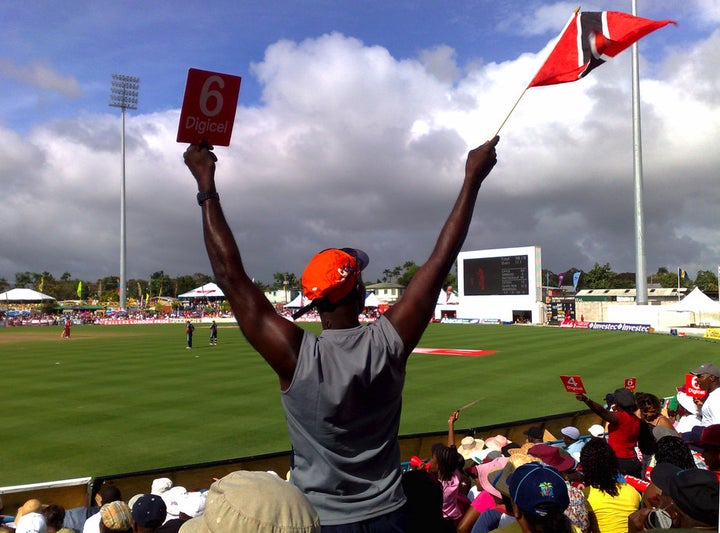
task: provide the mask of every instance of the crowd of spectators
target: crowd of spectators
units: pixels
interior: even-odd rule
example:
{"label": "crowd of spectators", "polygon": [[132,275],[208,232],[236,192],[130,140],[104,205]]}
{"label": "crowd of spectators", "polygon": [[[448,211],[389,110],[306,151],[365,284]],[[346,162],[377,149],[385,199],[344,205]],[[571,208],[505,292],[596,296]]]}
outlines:
{"label": "crowd of spectators", "polygon": [[[676,396],[666,403],[652,394],[619,389],[606,396],[605,406],[590,406],[606,424],[583,428],[563,427],[558,439],[538,425],[527,429],[525,442],[512,442],[502,434],[480,438],[466,434],[456,447],[454,427],[460,412],[449,415],[447,444],[436,443],[429,458],[413,457],[402,465],[407,532],[486,533],[490,531],[616,533],[679,528],[717,530],[720,469],[720,423],[702,426],[702,398],[693,400],[681,386]],[[178,532],[320,531],[319,517],[303,493],[274,473],[238,471],[194,492],[173,485],[167,477],[154,480],[149,492],[124,501],[115,485],[104,485],[96,496],[96,507],[65,511],[61,506],[30,500],[3,525],[4,531],[20,533],[174,532]],[[625,451],[628,439],[636,441],[631,445],[641,469],[637,476],[623,472],[614,445]],[[720,370],[709,362],[693,371],[709,389],[720,379]],[[640,434],[647,429],[652,443],[644,443],[645,453],[640,449]],[[616,412],[629,413],[638,423],[609,415]],[[645,427],[628,435],[627,425]],[[691,428],[686,417],[692,417],[695,423]],[[618,430],[624,440],[617,444]]]}
{"label": "crowd of spectators", "polygon": [[[9,313],[5,310],[0,310],[0,326],[53,326],[62,325],[66,320],[70,320],[74,325],[87,324],[102,324],[106,318],[119,319],[125,319],[134,321],[174,319],[179,320],[210,318],[234,318],[232,310],[222,308],[219,303],[190,303],[177,308],[165,311],[159,311],[150,308],[129,310],[129,312],[115,310],[92,312],[85,310],[67,310],[61,313],[47,313],[31,307],[13,308]],[[366,308],[359,317],[360,321],[375,321],[381,314],[377,308]],[[290,319],[295,309],[278,306],[276,309],[279,315]],[[318,312],[310,311],[303,317],[301,321],[320,321]]]}
{"label": "crowd of spectators", "polygon": [[[413,457],[402,464],[406,533],[462,533],[513,532],[632,533],[656,529],[717,530],[720,469],[720,422],[703,413],[703,406],[720,382],[720,369],[709,362],[692,371],[707,397],[692,398],[683,387],[677,387],[677,395],[667,402],[650,393],[618,389],[607,395],[605,405],[596,404],[583,395],[578,396],[605,424],[561,428],[558,439],[538,425],[526,429],[524,442],[513,442],[503,435],[464,435],[456,446],[455,424],[461,412],[450,413],[446,443],[435,443],[428,458]],[[147,492],[124,501],[117,486],[105,484],[96,495],[94,507],[66,510],[56,504],[29,499],[14,516],[5,516],[0,532],[30,533],[181,532],[320,532],[319,516],[308,499],[294,486],[273,472],[237,471],[193,492],[175,485],[168,478],[157,478]],[[619,457],[617,451],[626,452],[629,446],[641,470],[627,457]],[[632,466],[632,471],[623,471],[623,464]]]}

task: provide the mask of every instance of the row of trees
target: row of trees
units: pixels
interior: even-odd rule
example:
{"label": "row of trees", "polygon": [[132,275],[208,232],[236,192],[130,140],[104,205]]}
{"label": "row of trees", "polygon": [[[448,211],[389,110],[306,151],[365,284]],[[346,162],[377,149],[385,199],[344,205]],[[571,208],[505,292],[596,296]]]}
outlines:
{"label": "row of trees", "polygon": [[[69,300],[96,300],[105,302],[119,301],[119,276],[109,276],[90,282],[77,278],[66,272],[57,278],[47,271],[41,273],[27,272],[15,273],[15,288],[30,288],[51,296],[60,301]],[[206,274],[198,273],[171,278],[161,270],[152,274],[149,280],[139,279],[131,279],[127,281],[126,293],[128,297],[138,300],[156,296],[174,297],[213,280]],[[0,277],[0,292],[7,290],[11,287],[6,279]]]}
{"label": "row of trees", "polygon": [[[58,300],[91,299],[102,301],[119,301],[119,277],[110,276],[91,282],[79,279],[66,272],[56,279],[50,272],[20,272],[15,274],[15,287],[28,287],[52,296]],[[152,274],[148,280],[132,279],[127,281],[126,294],[138,300],[151,296],[174,297],[212,281],[212,277],[201,273],[171,277],[161,270]],[[543,270],[543,283],[557,287],[561,274],[564,278],[563,285],[571,284],[576,272],[580,272],[577,290],[585,288],[606,289],[635,288],[635,274],[631,272],[615,273],[608,262],[602,265],[596,263],[590,271],[581,271],[575,268],[559,273]],[[401,265],[383,271],[383,276],[375,282],[392,282],[406,286],[421,266],[412,261],[407,261]],[[681,286],[690,289],[696,286],[707,294],[718,294],[718,279],[714,271],[700,270],[694,279],[686,278],[681,280]],[[271,283],[255,282],[261,290],[298,289],[301,281],[293,272],[275,272]],[[677,287],[678,273],[661,266],[657,272],[648,276],[648,283],[668,288]],[[452,273],[446,278],[444,286],[456,286],[456,276]],[[6,279],[0,277],[0,292],[7,290],[11,287]]]}
{"label": "row of trees", "polygon": [[[577,289],[615,289],[636,288],[635,272],[615,273],[608,262],[602,265],[595,263],[592,269],[586,272],[573,268],[564,273],[564,284],[568,284],[573,278],[575,272],[581,272]],[[679,279],[677,270],[670,270],[665,267],[660,267],[657,272],[648,276],[647,280],[648,284],[657,285],[664,288],[673,288],[678,286],[678,280],[681,287],[691,289],[695,287],[708,294],[718,294],[718,278],[715,272],[708,270],[701,270],[697,272],[694,281],[687,273],[687,277]],[[558,285],[558,274],[550,273],[550,285]],[[547,271],[543,270],[543,277]]]}
{"label": "row of trees", "polygon": [[[636,288],[635,272],[626,272],[618,273],[613,271],[609,263],[602,264],[596,263],[590,271],[582,271],[574,267],[564,272],[555,273],[546,269],[542,269],[542,281],[548,285],[556,287],[560,285],[560,277],[564,278],[561,285],[571,285],[576,273],[580,273],[577,290],[588,289],[615,289]],[[680,280],[680,286],[691,289],[697,286],[704,292],[712,294],[718,292],[718,278],[714,272],[707,270],[700,270],[693,281],[689,276]],[[420,266],[411,261],[391,269],[384,270],[382,281],[387,282],[395,282],[406,286]],[[648,283],[666,288],[678,287],[678,271],[671,271],[664,267],[660,267],[657,272],[648,276]],[[446,285],[456,286],[456,277],[451,274],[446,281]]]}

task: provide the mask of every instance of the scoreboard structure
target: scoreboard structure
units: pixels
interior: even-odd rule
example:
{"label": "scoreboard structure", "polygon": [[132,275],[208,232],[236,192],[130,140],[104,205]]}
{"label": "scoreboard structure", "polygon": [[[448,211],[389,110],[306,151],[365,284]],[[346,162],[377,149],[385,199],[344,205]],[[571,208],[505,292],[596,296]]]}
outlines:
{"label": "scoreboard structure", "polygon": [[535,246],[461,252],[457,259],[458,301],[457,305],[438,305],[436,317],[467,319],[489,322],[542,323],[544,319],[544,306],[542,302],[542,274],[541,249]]}

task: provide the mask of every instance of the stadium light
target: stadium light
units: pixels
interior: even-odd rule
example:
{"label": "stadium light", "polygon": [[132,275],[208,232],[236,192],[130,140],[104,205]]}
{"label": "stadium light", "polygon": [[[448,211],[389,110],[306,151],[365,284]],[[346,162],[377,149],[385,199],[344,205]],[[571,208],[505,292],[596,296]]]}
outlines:
{"label": "stadium light", "polygon": [[110,99],[109,106],[121,108],[121,153],[122,165],[121,193],[120,246],[120,284],[119,307],[122,311],[126,309],[126,220],[125,193],[125,109],[137,109],[139,90],[139,78],[130,76],[114,74],[112,76]]}

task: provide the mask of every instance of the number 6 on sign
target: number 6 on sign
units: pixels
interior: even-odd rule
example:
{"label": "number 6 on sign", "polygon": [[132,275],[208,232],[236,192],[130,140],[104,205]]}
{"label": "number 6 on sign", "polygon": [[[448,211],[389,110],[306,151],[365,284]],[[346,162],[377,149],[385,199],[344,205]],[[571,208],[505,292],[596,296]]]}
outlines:
{"label": "number 6 on sign", "polygon": [[580,376],[571,376],[561,375],[560,377],[567,392],[578,394],[584,394],[586,391],[583,384]]}
{"label": "number 6 on sign", "polygon": [[178,130],[177,141],[198,144],[205,143],[216,146],[229,146],[238,101],[241,78],[237,76],[206,71],[189,68]]}

